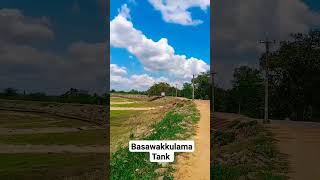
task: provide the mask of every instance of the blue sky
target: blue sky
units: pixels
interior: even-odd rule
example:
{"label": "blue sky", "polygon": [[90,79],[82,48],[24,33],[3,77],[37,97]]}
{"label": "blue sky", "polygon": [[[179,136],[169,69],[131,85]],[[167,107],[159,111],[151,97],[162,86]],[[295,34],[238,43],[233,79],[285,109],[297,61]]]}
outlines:
{"label": "blue sky", "polygon": [[[188,11],[193,19],[187,22],[182,18],[178,20],[164,19],[163,12],[155,8],[151,1],[110,0],[110,22],[112,22],[120,13],[124,7],[129,10],[128,19],[123,21],[128,21],[132,23],[134,29],[140,31],[142,35],[154,42],[158,42],[162,37],[167,39],[166,45],[171,46],[174,50],[174,55],[185,55],[185,57],[176,61],[189,61],[192,57],[197,59],[191,66],[197,66],[197,61],[202,61],[198,68],[194,69],[195,74],[207,70],[210,63],[210,12],[209,1],[200,1],[188,6],[188,4],[184,5],[188,8],[182,8],[173,4],[170,8],[177,8],[185,12]],[[134,89],[144,90],[155,82],[163,80],[173,84],[177,83],[181,86],[183,82],[190,80],[190,74],[176,72],[167,67],[159,67],[160,70],[154,67],[149,67],[152,62],[153,55],[140,55],[144,52],[133,52],[136,50],[129,51],[130,47],[126,47],[126,45],[116,46],[115,47],[111,36],[111,63],[116,68],[127,71],[121,74],[114,73],[111,66],[111,88],[126,90]],[[167,66],[171,58],[165,58],[163,62],[159,62],[159,66]],[[135,76],[137,81],[147,78],[147,81],[138,83],[132,82],[131,76]],[[111,35],[118,32],[113,32],[115,28],[111,24]],[[129,86],[130,82],[137,86]],[[202,23],[195,23],[200,19]],[[155,45],[154,47],[156,52],[158,47]],[[138,77],[145,74],[145,78]],[[132,39],[129,35],[126,39]],[[143,42],[137,44],[143,46]],[[174,14],[168,14],[174,17]],[[186,68],[193,69],[190,66]],[[203,8],[199,8],[202,4]],[[155,62],[158,59],[153,59]],[[169,6],[169,4],[163,4]]]}

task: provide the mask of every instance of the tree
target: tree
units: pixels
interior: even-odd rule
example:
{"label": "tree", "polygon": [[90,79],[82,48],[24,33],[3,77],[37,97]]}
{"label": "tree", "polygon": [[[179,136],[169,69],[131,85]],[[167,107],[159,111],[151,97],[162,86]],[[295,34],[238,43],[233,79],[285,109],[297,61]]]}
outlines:
{"label": "tree", "polygon": [[181,91],[182,96],[190,99],[192,98],[192,84],[190,83],[185,83],[184,82],[183,87]]}
{"label": "tree", "polygon": [[209,75],[211,73],[207,72],[203,72],[195,78],[194,77],[193,82],[195,85],[195,98],[198,99],[209,99],[210,95],[209,97],[210,90]]}
{"label": "tree", "polygon": [[253,117],[260,117],[263,103],[263,81],[261,72],[259,70],[251,68],[247,66],[242,66],[240,67],[235,69],[234,72],[232,84],[233,85],[231,94],[232,93],[237,101],[238,108],[238,112]]}
{"label": "tree", "polygon": [[[291,34],[292,40],[282,42],[280,48],[270,56],[269,62],[270,76],[271,102],[270,107],[272,107],[271,112],[280,117],[291,117],[291,119],[300,120],[310,120],[320,109],[320,93],[320,36],[320,31],[312,31],[307,34]],[[261,65],[265,60],[263,55],[261,59]]]}
{"label": "tree", "polygon": [[18,95],[17,91],[19,90],[12,88],[6,88],[4,91],[4,96],[11,96],[9,97],[17,96]]}
{"label": "tree", "polygon": [[161,83],[157,83],[153,85],[149,88],[147,92],[149,96],[160,96],[161,94],[161,92],[165,92],[167,96],[168,95],[173,95],[173,92],[175,92],[175,88],[170,86],[169,84],[164,82],[159,82]]}

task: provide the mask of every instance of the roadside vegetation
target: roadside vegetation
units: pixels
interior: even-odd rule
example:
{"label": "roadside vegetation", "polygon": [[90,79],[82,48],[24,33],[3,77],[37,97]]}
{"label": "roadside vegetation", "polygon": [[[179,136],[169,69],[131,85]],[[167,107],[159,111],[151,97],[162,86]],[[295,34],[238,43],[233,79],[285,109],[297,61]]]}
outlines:
{"label": "roadside vegetation", "polygon": [[[152,123],[146,132],[140,133],[132,133],[130,136],[130,140],[185,140],[193,136],[195,132],[194,126],[199,119],[199,113],[196,108],[193,102],[185,100],[184,101],[178,102],[172,107],[170,111],[166,113],[162,120]],[[172,179],[172,173],[174,169],[170,164],[162,163],[163,164],[153,163],[149,162],[149,153],[130,153],[126,144],[125,146],[121,147],[111,155],[111,179],[126,179],[130,180],[135,179],[154,179],[160,177],[164,179]]]}

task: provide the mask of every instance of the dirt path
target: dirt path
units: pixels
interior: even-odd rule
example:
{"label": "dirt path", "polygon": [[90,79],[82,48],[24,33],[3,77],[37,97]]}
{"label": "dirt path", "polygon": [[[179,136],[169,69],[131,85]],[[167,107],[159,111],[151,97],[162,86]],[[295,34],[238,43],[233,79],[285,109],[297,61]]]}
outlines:
{"label": "dirt path", "polygon": [[197,107],[200,112],[200,120],[196,131],[195,142],[195,153],[183,153],[177,157],[177,167],[176,165],[177,170],[174,175],[174,179],[185,180],[210,180],[210,101],[205,101],[197,100],[195,102]]}
{"label": "dirt path", "polygon": [[289,162],[290,170],[289,175],[291,179],[300,180],[320,180],[320,123],[305,122],[285,121],[272,121],[271,125],[269,125],[271,129],[275,134],[277,140],[279,140],[278,145],[281,152],[289,155]]}

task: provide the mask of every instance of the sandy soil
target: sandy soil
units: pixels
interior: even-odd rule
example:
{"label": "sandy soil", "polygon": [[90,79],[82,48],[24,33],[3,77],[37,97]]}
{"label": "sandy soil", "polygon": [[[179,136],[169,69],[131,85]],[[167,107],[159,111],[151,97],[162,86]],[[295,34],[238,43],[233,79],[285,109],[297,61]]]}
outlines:
{"label": "sandy soil", "polygon": [[272,132],[274,132],[276,137],[279,141],[278,146],[281,152],[289,155],[289,162],[290,170],[289,175],[291,179],[300,180],[320,180],[320,123],[305,122],[287,121],[272,121],[269,126]]}
{"label": "sandy soil", "polygon": [[210,180],[210,102],[208,101],[196,100],[195,102],[200,113],[200,119],[199,123],[197,127],[195,139],[195,153],[184,153],[177,156],[177,167],[176,165],[177,170],[174,175],[174,179],[185,180]]}
{"label": "sandy soil", "polygon": [[67,152],[74,153],[106,153],[109,151],[107,146],[86,146],[66,145],[18,145],[0,144],[0,153],[27,153],[69,153]]}

